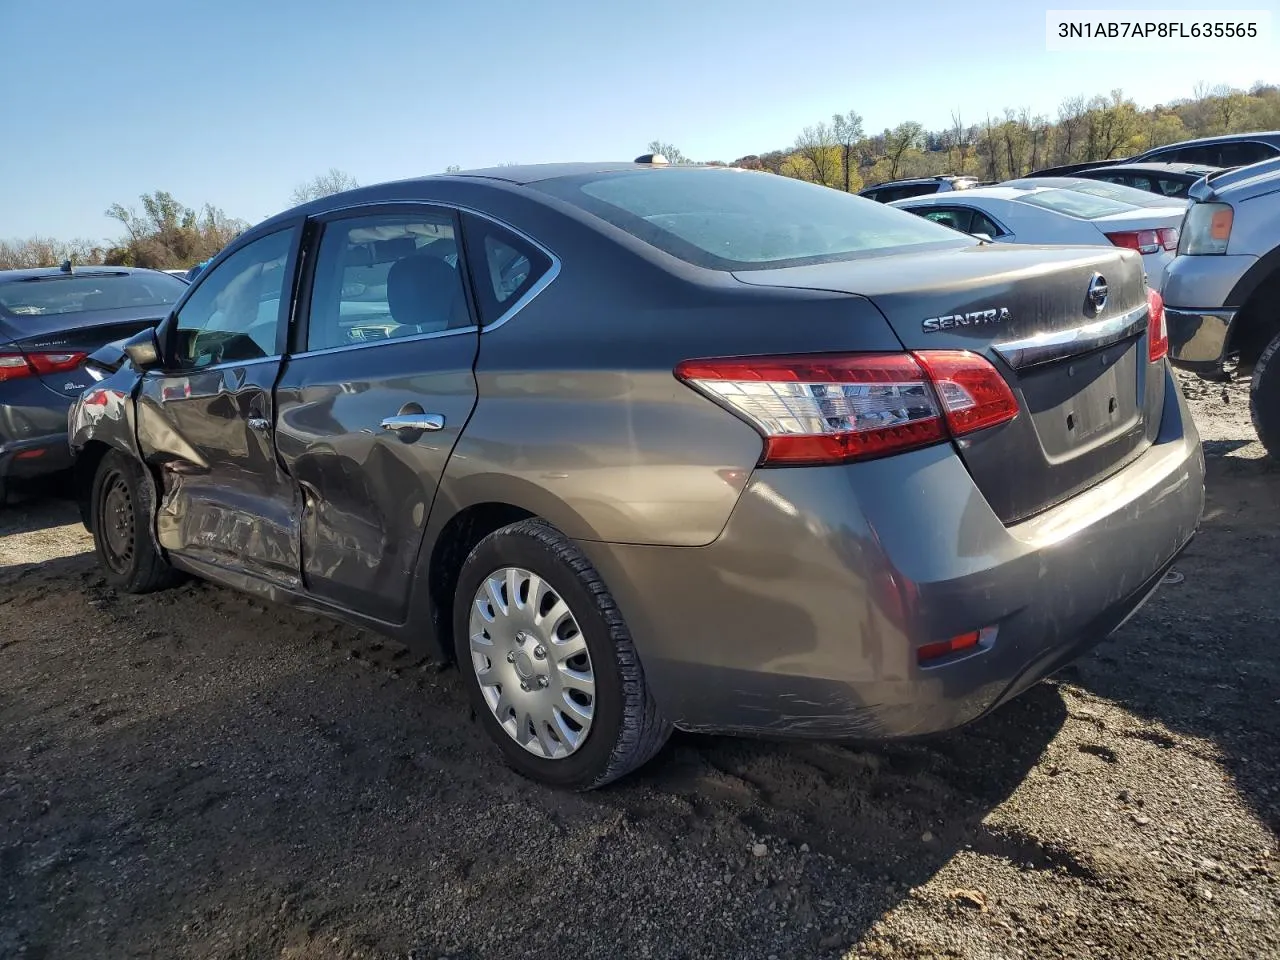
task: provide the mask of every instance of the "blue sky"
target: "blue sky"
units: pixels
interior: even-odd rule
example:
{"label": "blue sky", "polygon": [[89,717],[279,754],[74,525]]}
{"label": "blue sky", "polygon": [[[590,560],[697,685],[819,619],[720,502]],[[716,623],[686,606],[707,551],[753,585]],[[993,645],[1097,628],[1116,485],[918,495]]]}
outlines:
{"label": "blue sky", "polygon": [[[877,3],[758,0],[482,0],[308,0],[119,0],[0,0],[0,29],[10,93],[0,118],[0,237],[106,238],[118,232],[101,213],[113,202],[133,203],[141,193],[163,188],[191,207],[210,202],[253,223],[282,209],[295,185],[335,166],[368,183],[497,162],[632,158],[658,137],[697,159],[726,159],[786,146],[804,126],[852,108],[862,114],[869,132],[912,118],[934,128],[945,126],[954,107],[970,122],[1009,106],[1053,115],[1062,98],[1120,87],[1144,105],[1190,95],[1196,83],[1280,82],[1280,49],[1184,62],[1166,52],[1050,53],[1045,50],[1045,9],[1105,6],[1068,0]],[[1127,8],[1199,8],[1210,4],[1127,0]],[[1276,0],[1245,0],[1240,6],[1274,10]]]}

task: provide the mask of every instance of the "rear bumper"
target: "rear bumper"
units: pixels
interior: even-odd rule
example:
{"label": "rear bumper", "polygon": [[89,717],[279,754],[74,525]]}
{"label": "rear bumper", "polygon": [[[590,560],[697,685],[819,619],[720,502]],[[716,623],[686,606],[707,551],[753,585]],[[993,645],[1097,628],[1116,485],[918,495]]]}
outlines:
{"label": "rear bumper", "polygon": [[1176,365],[1196,372],[1211,374],[1221,369],[1227,352],[1230,330],[1237,311],[1233,308],[1197,310],[1184,309],[1165,306],[1165,314],[1169,340],[1169,359]]}
{"label": "rear bumper", "polygon": [[67,417],[71,400],[53,393],[35,378],[25,378],[0,384],[0,478],[33,477],[61,471],[71,465],[71,456],[67,440]]}
{"label": "rear bumper", "polygon": [[70,468],[72,459],[65,432],[63,433],[0,443],[0,480],[32,478],[58,472]]}
{"label": "rear bumper", "polygon": [[[1114,631],[1146,598],[1196,530],[1203,505],[1203,465],[1198,435],[1171,376],[1166,375],[1166,401],[1159,439],[1143,456],[1097,486],[1036,517],[1007,528],[992,513],[949,444],[844,468],[757,470],[719,540],[707,547],[673,548],[594,543],[581,544],[610,586],[630,627],[664,716],[684,729],[830,738],[897,737],[941,731],[969,722],[1035,683]],[[996,636],[977,651],[921,667],[915,653],[921,645],[992,626]]]}

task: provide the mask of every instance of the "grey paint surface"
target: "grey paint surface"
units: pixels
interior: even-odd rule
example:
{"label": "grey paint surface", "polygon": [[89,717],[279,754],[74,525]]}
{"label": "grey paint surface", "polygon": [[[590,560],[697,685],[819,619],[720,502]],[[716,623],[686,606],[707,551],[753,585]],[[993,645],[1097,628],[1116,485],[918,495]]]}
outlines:
{"label": "grey paint surface", "polygon": [[1232,205],[1233,219],[1227,250],[1223,255],[1179,255],[1169,264],[1162,282],[1162,295],[1168,309],[1171,360],[1196,372],[1213,373],[1220,370],[1223,362],[1252,331],[1238,330],[1237,318],[1242,312],[1253,320],[1269,321],[1271,306],[1259,300],[1265,283],[1280,273],[1280,238],[1275,227],[1280,221],[1280,158],[1239,168],[1223,171],[1197,183],[1190,192],[1194,202],[1220,202]]}
{"label": "grey paint surface", "polygon": [[[175,564],[220,582],[369,625],[427,650],[440,649],[439,612],[427,588],[439,540],[462,510],[493,503],[546,518],[582,545],[615,593],[667,718],[689,728],[824,735],[898,735],[938,729],[970,719],[1102,636],[1137,603],[1195,530],[1203,495],[1198,441],[1164,362],[1147,364],[1145,331],[1115,342],[1060,347],[1053,362],[1013,367],[997,345],[1054,334],[1144,309],[1140,258],[1123,251],[957,244],[954,250],[732,274],[693,267],[563,203],[518,186],[559,171],[504,167],[501,179],[463,175],[365,188],[313,203],[253,229],[228,251],[291,220],[379,203],[430,202],[481,212],[532,237],[556,259],[560,274],[512,318],[483,331],[301,355],[255,363],[144,377],[137,403],[137,444],[162,487],[156,534]],[[983,433],[880,460],[829,467],[759,469],[762,441],[753,428],[677,381],[671,371],[683,359],[726,355],[901,350],[905,348],[980,351],[1003,373],[1020,401],[1019,418]],[[916,665],[915,646],[991,625],[999,629],[975,654],[928,669]],[[73,414],[73,441],[132,446],[128,418],[93,421],[82,403]],[[445,429],[406,441],[377,427],[410,403],[444,417]],[[1010,312],[999,324],[924,332],[923,319],[1001,306]],[[1101,272],[1112,290],[1103,314],[1085,313],[1085,287]],[[1073,438],[1064,422],[1071,411],[1091,423],[1089,436]],[[106,384],[132,384],[127,367]]]}

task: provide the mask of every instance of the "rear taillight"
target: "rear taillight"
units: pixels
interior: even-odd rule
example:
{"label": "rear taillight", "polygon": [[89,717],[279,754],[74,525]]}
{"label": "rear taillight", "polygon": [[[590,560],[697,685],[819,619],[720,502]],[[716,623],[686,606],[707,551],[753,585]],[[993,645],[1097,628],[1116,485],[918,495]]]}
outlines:
{"label": "rear taillight", "polygon": [[1149,310],[1148,343],[1149,362],[1155,362],[1164,358],[1168,353],[1169,344],[1162,295],[1155,290],[1148,288],[1147,295]]}
{"label": "rear taillight", "polygon": [[1105,235],[1115,246],[1133,249],[1145,254],[1155,253],[1161,250],[1172,251],[1178,249],[1179,229],[1170,227],[1147,230],[1112,232]]}
{"label": "rear taillight", "polygon": [[25,355],[18,353],[0,353],[0,382],[32,376],[34,372],[28,363]]}
{"label": "rear taillight", "polygon": [[913,353],[747,357],[684,361],[676,367],[675,376],[751,423],[766,439],[761,465],[830,464],[877,457],[939,442],[1013,419],[1018,405],[1008,384],[987,360],[969,351],[938,350]]}
{"label": "rear taillight", "polygon": [[35,375],[46,375],[73,371],[81,365],[86,358],[86,354],[81,352],[33,352],[27,353],[9,352],[0,354],[0,381],[17,379]]}
{"label": "rear taillight", "polygon": [[33,352],[27,354],[28,361],[37,373],[43,375],[74,371],[83,363],[87,355],[81,352]]}

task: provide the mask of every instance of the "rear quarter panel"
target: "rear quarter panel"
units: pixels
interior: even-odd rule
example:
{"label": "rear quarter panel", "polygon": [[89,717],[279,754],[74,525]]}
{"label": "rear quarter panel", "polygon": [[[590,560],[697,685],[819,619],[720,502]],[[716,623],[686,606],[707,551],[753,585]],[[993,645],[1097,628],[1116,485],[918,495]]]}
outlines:
{"label": "rear quarter panel", "polygon": [[762,439],[753,428],[677,380],[672,371],[681,360],[703,357],[838,350],[901,350],[901,346],[881,314],[864,298],[822,291],[749,288],[726,273],[697,269],[651,249],[605,224],[539,206],[541,216],[529,217],[514,209],[508,222],[540,242],[560,260],[560,275],[519,313],[482,333],[476,369],[478,405],[447,466],[430,523],[438,530],[457,511],[481,502],[509,503],[544,517],[574,539],[697,547],[717,539],[762,453]]}

